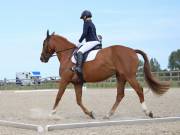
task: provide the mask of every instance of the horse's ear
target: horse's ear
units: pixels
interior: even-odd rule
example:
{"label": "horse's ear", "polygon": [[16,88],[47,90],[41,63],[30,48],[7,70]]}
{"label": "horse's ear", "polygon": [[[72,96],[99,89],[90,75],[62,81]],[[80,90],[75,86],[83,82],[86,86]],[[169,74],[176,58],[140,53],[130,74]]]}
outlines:
{"label": "horse's ear", "polygon": [[50,35],[55,35],[55,32],[54,32]]}
{"label": "horse's ear", "polygon": [[49,34],[49,30],[47,30],[47,37],[51,36]]}

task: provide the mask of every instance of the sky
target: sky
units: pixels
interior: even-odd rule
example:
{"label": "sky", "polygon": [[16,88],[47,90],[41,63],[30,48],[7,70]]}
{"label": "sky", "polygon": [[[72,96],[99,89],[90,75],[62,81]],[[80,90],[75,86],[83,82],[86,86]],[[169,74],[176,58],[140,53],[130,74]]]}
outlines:
{"label": "sky", "polygon": [[86,9],[91,11],[93,15],[92,19],[95,25],[96,25],[97,33],[103,35],[103,47],[114,45],[122,45],[136,49],[140,49],[146,52],[149,58],[156,58],[163,69],[168,67],[168,58],[172,51],[180,49],[180,0],[113,0],[109,1],[95,0],[74,0],[76,1],[68,0],[30,0],[32,1],[16,0],[11,1],[9,0],[4,1],[0,0],[0,56],[0,79],[8,78],[9,79],[14,79],[16,72],[40,71],[43,77],[54,76],[58,76],[60,63],[56,57],[51,58],[49,62],[45,64],[40,61],[40,57],[43,41],[45,38],[47,29],[60,35],[65,37],[72,42],[78,43],[78,40],[82,33],[83,23],[79,18],[82,11]]}

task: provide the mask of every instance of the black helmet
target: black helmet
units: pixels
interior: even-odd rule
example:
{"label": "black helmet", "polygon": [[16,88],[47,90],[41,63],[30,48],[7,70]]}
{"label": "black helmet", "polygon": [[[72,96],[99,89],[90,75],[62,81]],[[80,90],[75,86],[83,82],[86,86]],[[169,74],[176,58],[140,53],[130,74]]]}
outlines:
{"label": "black helmet", "polygon": [[84,10],[81,15],[80,19],[83,19],[86,15],[86,17],[90,17],[91,19],[92,15],[91,12],[87,10]]}

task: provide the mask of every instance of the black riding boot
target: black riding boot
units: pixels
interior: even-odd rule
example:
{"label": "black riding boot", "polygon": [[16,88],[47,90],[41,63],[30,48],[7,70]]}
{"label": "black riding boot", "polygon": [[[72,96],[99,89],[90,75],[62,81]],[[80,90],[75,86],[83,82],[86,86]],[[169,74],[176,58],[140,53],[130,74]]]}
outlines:
{"label": "black riding boot", "polygon": [[78,74],[82,74],[82,67],[83,57],[83,53],[82,52],[78,52],[77,55],[77,63],[75,69],[75,70]]}

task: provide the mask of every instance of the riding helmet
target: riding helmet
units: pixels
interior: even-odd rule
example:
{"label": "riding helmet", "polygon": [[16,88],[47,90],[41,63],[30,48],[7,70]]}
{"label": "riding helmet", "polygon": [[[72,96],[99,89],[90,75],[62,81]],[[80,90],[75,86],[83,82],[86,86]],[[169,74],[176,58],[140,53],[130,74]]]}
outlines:
{"label": "riding helmet", "polygon": [[88,10],[84,10],[81,14],[80,20],[81,19],[83,19],[86,15],[86,18],[90,17],[91,19],[92,15],[91,12]]}

